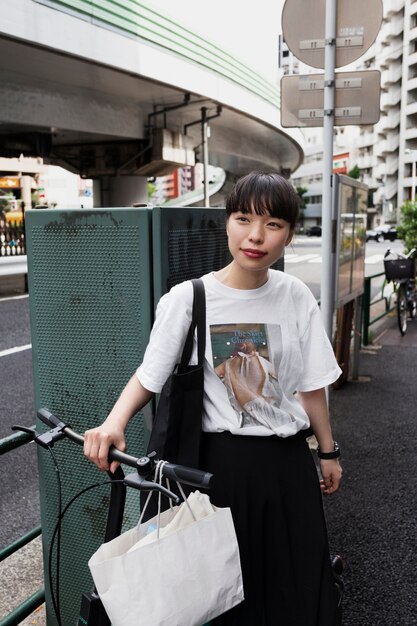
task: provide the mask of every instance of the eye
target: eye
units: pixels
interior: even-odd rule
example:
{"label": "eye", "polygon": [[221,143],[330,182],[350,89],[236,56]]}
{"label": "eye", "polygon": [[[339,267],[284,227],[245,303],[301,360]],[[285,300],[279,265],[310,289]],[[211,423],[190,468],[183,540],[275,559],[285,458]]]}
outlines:
{"label": "eye", "polygon": [[283,227],[281,223],[273,221],[267,223],[268,227],[271,227],[275,229],[279,229]]}
{"label": "eye", "polygon": [[245,215],[241,214],[239,216],[239,213],[236,217],[236,221],[237,221],[242,223],[249,222],[249,218]]}

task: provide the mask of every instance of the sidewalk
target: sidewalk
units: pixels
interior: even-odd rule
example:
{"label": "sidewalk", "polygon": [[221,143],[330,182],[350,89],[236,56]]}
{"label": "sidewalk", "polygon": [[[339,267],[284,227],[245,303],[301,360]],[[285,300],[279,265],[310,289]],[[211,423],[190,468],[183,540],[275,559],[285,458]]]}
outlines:
{"label": "sidewalk", "polygon": [[[384,319],[374,331],[375,344],[362,350],[360,357],[360,382],[349,382],[340,390],[330,392],[330,405],[334,434],[341,447],[344,473],[343,485],[339,493],[325,499],[325,507],[332,553],[341,553],[346,559],[348,567],[345,575],[344,626],[417,626],[417,596],[415,589],[417,518],[417,473],[415,469],[417,458],[417,413],[416,409],[417,367],[417,320],[410,322],[406,335],[401,338],[394,315]],[[35,548],[38,557],[28,557],[26,570],[34,591],[38,586],[35,571],[39,567],[40,543]],[[45,626],[44,609],[24,620],[23,625]]]}
{"label": "sidewalk", "polygon": [[348,382],[342,389],[331,391],[330,405],[334,434],[341,447],[344,473],[343,486],[337,494],[324,500],[332,552],[340,553],[347,559],[348,567],[345,577],[344,626],[417,626],[417,596],[415,589],[417,518],[417,474],[416,470],[417,412],[416,408],[417,368],[417,319],[410,322],[405,336],[401,337],[397,325],[396,317],[391,315],[374,329],[374,345],[361,351],[358,382]]}

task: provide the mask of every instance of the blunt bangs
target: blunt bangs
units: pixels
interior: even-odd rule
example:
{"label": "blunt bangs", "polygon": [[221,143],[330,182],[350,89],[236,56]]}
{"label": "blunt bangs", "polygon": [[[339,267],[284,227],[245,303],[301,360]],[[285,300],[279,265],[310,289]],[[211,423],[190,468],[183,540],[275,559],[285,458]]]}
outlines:
{"label": "blunt bangs", "polygon": [[228,218],[232,213],[241,212],[245,214],[253,212],[259,215],[269,214],[273,217],[282,219],[288,222],[293,230],[298,220],[299,208],[299,199],[292,185],[283,177],[275,173],[252,172],[238,180],[227,199],[226,204],[226,211]]}

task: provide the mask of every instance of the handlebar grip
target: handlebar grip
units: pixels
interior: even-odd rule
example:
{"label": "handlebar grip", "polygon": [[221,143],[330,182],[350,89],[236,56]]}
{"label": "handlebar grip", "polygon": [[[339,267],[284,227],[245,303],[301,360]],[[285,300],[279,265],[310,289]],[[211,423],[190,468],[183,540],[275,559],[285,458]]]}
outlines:
{"label": "handlebar grip", "polygon": [[200,487],[205,489],[209,489],[213,474],[196,469],[190,468],[184,466],[167,463],[163,465],[162,472],[164,477],[170,479],[196,487]]}
{"label": "handlebar grip", "polygon": [[37,415],[41,420],[44,424],[51,428],[57,427],[58,426],[62,424],[62,420],[53,414],[46,408],[42,408],[37,411]]}

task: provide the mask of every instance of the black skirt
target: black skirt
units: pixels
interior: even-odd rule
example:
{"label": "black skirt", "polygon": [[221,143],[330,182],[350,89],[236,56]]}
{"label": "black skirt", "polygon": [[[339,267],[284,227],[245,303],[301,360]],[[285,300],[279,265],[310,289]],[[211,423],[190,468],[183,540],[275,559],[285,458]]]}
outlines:
{"label": "black skirt", "polygon": [[284,439],[276,436],[266,437],[238,436],[226,433],[203,433],[201,468],[214,474],[213,484],[210,494],[212,503],[220,507],[231,506],[240,552],[245,598],[241,604],[211,622],[212,626],[334,626],[336,618],[337,595],[332,574],[322,500],[317,471],[304,434]]}

